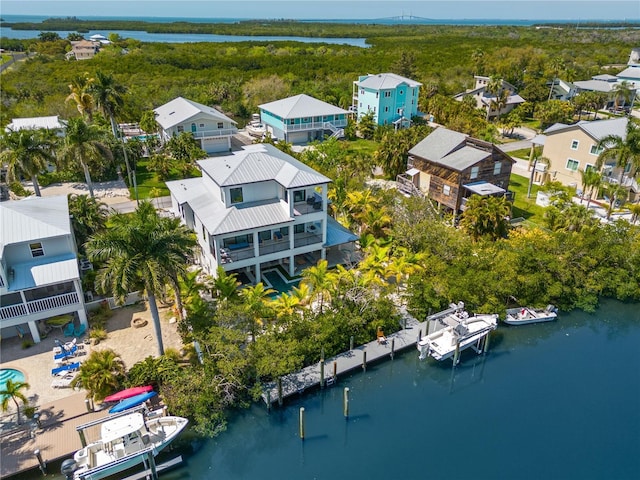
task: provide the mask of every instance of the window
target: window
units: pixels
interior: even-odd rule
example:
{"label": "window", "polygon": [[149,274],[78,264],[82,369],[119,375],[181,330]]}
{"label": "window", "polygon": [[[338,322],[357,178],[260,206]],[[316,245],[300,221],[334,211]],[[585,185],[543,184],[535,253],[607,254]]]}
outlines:
{"label": "window", "polygon": [[224,127],[224,126],[223,122],[218,122],[217,124],[217,128],[219,129],[223,129]]}
{"label": "window", "polygon": [[569,158],[567,161],[566,165],[566,169],[570,170],[574,172],[578,170],[579,165],[579,161],[572,159]]}
{"label": "window", "polygon": [[294,125],[295,121],[294,119],[290,119],[289,122],[290,125]]}
{"label": "window", "polygon": [[451,195],[450,194],[450,186],[448,185],[444,185],[443,188],[443,194],[447,196]]}
{"label": "window", "polygon": [[403,113],[403,108],[398,108],[397,110],[397,114],[402,115]]}
{"label": "window", "polygon": [[399,92],[400,95],[403,95],[404,93],[403,89],[402,91],[401,89]]}
{"label": "window", "polygon": [[308,123],[310,121],[308,117],[304,117],[303,119],[302,117],[302,122],[304,123]]}
{"label": "window", "polygon": [[385,91],[384,93],[384,97],[386,98],[390,98],[391,96],[391,92],[389,91]]}
{"label": "window", "polygon": [[364,94],[365,93],[363,88],[362,90],[361,88],[360,93],[360,94]]}
{"label": "window", "polygon": [[240,187],[238,188],[231,188],[230,191],[230,196],[231,204],[242,203],[243,201],[243,195],[242,188]]}
{"label": "window", "polygon": [[303,224],[298,224],[294,226],[294,233],[304,233],[305,229],[305,225]]}
{"label": "window", "polygon": [[387,105],[384,110],[385,112],[389,112],[389,108]]}
{"label": "window", "polygon": [[206,240],[206,231],[204,225],[202,225],[202,238]]}
{"label": "window", "polygon": [[499,175],[501,172],[501,166],[502,162],[496,162],[494,165],[494,170],[493,174],[495,175]]}
{"label": "window", "polygon": [[271,240],[271,231],[269,230],[265,230],[267,231],[263,231],[259,232],[259,239],[263,241],[266,241]]}
{"label": "window", "polygon": [[379,92],[376,92],[376,99],[380,98],[379,97]]}
{"label": "window", "polygon": [[178,125],[180,126],[177,126],[177,130],[179,134],[180,133],[184,132],[184,127],[182,125]]}
{"label": "window", "polygon": [[592,170],[596,170],[595,166],[592,164],[586,164],[585,168],[585,172],[588,172]]}
{"label": "window", "polygon": [[373,112],[376,113],[376,106],[373,107]]}
{"label": "window", "polygon": [[475,179],[478,177],[479,171],[479,166],[475,166],[471,168],[470,177],[470,179]]}
{"label": "window", "polygon": [[596,145],[591,145],[590,150],[590,154],[595,155],[600,155],[601,152],[602,154],[603,148],[604,147],[599,147]]}
{"label": "window", "polygon": [[200,123],[199,126],[200,128],[204,128],[205,126],[205,124],[204,123]]}
{"label": "window", "polygon": [[279,231],[282,236],[288,236],[289,234],[289,228],[288,226],[286,227],[281,227]]}
{"label": "window", "polygon": [[37,257],[44,256],[44,251],[41,242],[38,242],[34,243],[28,244],[31,251],[32,257]]}
{"label": "window", "polygon": [[572,150],[577,150],[579,145],[579,141],[577,140],[572,140],[571,147]]}
{"label": "window", "polygon": [[306,194],[305,190],[296,190],[298,191],[294,191],[294,203],[303,202],[306,200]]}

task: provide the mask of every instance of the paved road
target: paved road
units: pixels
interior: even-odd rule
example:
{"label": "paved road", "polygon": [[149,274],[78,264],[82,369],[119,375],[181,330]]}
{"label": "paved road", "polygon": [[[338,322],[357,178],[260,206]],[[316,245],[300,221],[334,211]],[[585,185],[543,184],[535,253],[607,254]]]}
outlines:
{"label": "paved road", "polygon": [[[120,213],[130,213],[134,211],[137,207],[137,203],[134,199],[134,201],[129,201],[117,203],[108,206],[113,209]],[[170,195],[165,197],[160,197],[152,199],[152,203],[156,208],[161,209],[171,208],[171,199]]]}
{"label": "paved road", "polygon": [[1,65],[0,66],[0,72],[2,72],[14,63],[28,56],[24,53],[13,53],[12,55],[12,59],[9,60]]}

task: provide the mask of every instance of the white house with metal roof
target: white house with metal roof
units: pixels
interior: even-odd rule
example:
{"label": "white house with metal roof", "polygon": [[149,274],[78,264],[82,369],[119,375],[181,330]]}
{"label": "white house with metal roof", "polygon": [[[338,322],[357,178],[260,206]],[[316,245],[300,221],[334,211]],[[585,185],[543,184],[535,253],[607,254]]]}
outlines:
{"label": "white house with metal roof", "polygon": [[71,225],[66,195],[50,197],[32,197],[17,201],[0,202],[0,325],[3,338],[30,333],[35,343],[40,342],[41,333],[47,330],[43,322],[52,317],[76,314],[81,324],[88,326],[74,237]]}
{"label": "white house with metal roof", "polygon": [[153,110],[156,114],[156,120],[162,129],[161,135],[162,141],[168,141],[171,137],[176,136],[183,132],[190,132],[199,143],[201,148],[208,153],[214,153],[227,152],[231,150],[231,138],[237,131],[236,122],[214,108],[184,98],[179,97]]}
{"label": "white house with metal roof", "polygon": [[409,126],[412,118],[419,115],[418,108],[419,91],[422,84],[418,82],[393,73],[381,73],[361,76],[353,84],[353,99],[352,110],[356,112],[358,120],[370,112],[373,113],[375,123],[379,125],[394,125],[399,128]]}
{"label": "white house with metal roof", "polygon": [[[474,75],[475,83],[474,88],[458,94],[453,97],[456,101],[461,101],[466,97],[472,97],[476,103],[476,108],[482,109],[487,112],[487,119],[505,114],[526,101],[517,92],[515,87],[505,80],[501,80],[499,92],[490,92],[488,89],[491,78],[486,76]],[[498,97],[506,91],[505,103],[499,111],[496,109]]]}
{"label": "white house with metal roof", "polygon": [[282,140],[294,144],[306,143],[315,140],[322,140],[327,136],[340,138],[344,136],[344,128],[347,124],[349,112],[340,108],[307,95],[301,94],[265,104],[259,105],[261,121],[272,138]]}
{"label": "white house with metal roof", "polygon": [[206,271],[214,275],[220,266],[226,271],[245,274],[251,282],[260,282],[264,270],[281,265],[292,276],[298,273],[299,267],[313,263],[333,251],[335,259],[358,238],[327,215],[327,187],[330,179],[269,144],[254,144],[227,156],[209,158],[198,162],[203,177],[166,182],[171,194],[173,213],[197,234],[200,249],[198,261]]}
{"label": "white house with metal roof", "polygon": [[61,119],[57,116],[34,117],[24,118],[15,118],[11,120],[13,121],[6,126],[6,131],[35,130],[41,129],[52,130],[61,133],[66,129],[67,123],[66,121]]}

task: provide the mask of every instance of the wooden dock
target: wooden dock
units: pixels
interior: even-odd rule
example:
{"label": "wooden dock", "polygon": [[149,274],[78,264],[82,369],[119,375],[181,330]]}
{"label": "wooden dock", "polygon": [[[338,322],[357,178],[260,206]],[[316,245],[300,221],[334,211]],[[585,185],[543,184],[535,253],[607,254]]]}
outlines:
{"label": "wooden dock", "polygon": [[[394,354],[410,347],[415,347],[421,336],[426,335],[427,321],[420,323],[403,309],[400,312],[405,322],[405,328],[387,336],[385,343],[380,343],[376,340],[325,360],[324,365],[324,382],[328,380],[329,384],[336,380],[332,377],[335,370],[337,377],[354,370],[363,368],[363,364],[366,356],[366,364],[389,358]],[[321,382],[321,361],[297,372],[281,377],[281,397],[282,401],[293,394],[300,393],[309,388],[320,386]],[[262,396],[263,401],[270,407],[274,403],[279,401],[278,389],[278,382],[271,382],[265,386]]]}

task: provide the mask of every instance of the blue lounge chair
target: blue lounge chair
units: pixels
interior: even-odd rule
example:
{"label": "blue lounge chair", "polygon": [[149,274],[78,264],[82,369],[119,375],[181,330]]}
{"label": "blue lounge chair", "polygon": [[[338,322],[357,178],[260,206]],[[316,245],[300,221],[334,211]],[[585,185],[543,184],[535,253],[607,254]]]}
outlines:
{"label": "blue lounge chair", "polygon": [[64,329],[63,334],[65,337],[71,337],[76,336],[78,335],[74,335],[75,327],[74,323],[73,322],[69,322]]}
{"label": "blue lounge chair", "polygon": [[58,360],[63,359],[70,356],[75,356],[76,352],[77,352],[78,348],[75,344],[71,349],[67,350],[63,348],[61,353],[55,354],[54,356],[54,360]]}
{"label": "blue lounge chair", "polygon": [[81,337],[86,331],[86,327],[85,325],[81,323],[77,329],[74,329],[74,333],[73,336],[77,337]]}
{"label": "blue lounge chair", "polygon": [[51,370],[52,376],[53,376],[57,375],[63,372],[70,372],[78,370],[80,367],[80,362],[76,362],[71,364],[65,365],[55,368]]}

